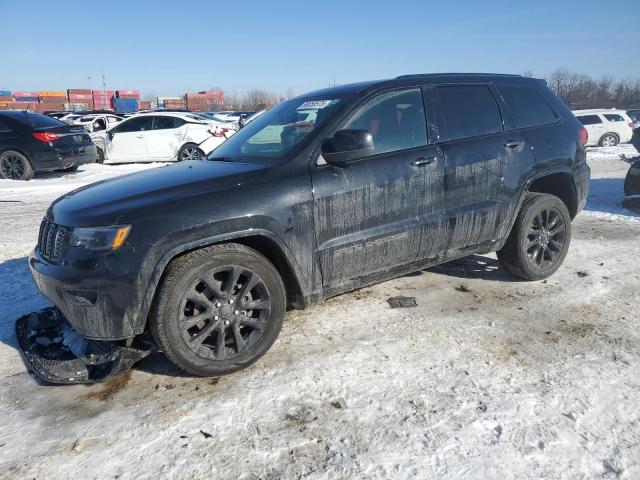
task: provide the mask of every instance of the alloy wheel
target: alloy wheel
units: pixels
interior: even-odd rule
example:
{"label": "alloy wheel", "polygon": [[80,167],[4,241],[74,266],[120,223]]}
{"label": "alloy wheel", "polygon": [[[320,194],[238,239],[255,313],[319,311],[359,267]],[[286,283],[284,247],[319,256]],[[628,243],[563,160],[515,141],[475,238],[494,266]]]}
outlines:
{"label": "alloy wheel", "polygon": [[211,360],[231,360],[243,354],[259,341],[264,333],[271,312],[271,301],[268,289],[258,274],[247,268],[234,265],[221,267],[197,279],[182,297],[178,322],[181,335],[188,347],[199,356]]}
{"label": "alloy wheel", "polygon": [[197,147],[188,147],[183,150],[181,157],[182,162],[183,161],[194,160],[199,160],[203,157],[200,151]]}
{"label": "alloy wheel", "polygon": [[542,209],[535,215],[528,229],[526,239],[525,249],[530,261],[539,268],[544,270],[553,265],[560,256],[566,241],[566,226],[562,214],[554,207]]}
{"label": "alloy wheel", "polygon": [[24,177],[26,169],[23,158],[13,154],[7,154],[1,158],[0,163],[0,171],[4,177],[9,179],[16,180],[22,179]]}
{"label": "alloy wheel", "polygon": [[612,147],[616,145],[616,138],[611,135],[606,135],[602,140],[602,145],[606,147]]}

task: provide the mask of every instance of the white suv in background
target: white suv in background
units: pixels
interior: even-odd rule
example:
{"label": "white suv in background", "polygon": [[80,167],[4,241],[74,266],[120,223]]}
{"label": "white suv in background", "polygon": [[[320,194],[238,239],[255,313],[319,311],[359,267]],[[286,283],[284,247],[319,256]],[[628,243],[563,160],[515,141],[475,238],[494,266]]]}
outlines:
{"label": "white suv in background", "polygon": [[216,127],[207,123],[188,113],[156,113],[135,114],[105,131],[92,135],[92,139],[98,148],[98,163],[119,163],[197,160],[208,154],[227,139]]}
{"label": "white suv in background", "polygon": [[589,110],[575,110],[573,113],[579,121],[583,124],[587,131],[589,136],[587,146],[614,146],[620,143],[626,143],[630,141],[633,135],[632,123],[631,119],[624,110],[612,109],[591,109]]}

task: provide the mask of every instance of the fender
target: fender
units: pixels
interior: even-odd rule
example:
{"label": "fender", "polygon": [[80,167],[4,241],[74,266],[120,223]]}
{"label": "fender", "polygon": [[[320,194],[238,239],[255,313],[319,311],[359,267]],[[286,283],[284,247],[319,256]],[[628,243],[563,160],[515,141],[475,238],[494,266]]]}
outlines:
{"label": "fender", "polygon": [[153,252],[148,253],[140,269],[140,274],[137,280],[137,288],[125,314],[125,324],[129,324],[133,333],[138,334],[143,333],[149,311],[159,283],[168,264],[182,253],[212,245],[246,237],[263,236],[274,242],[282,251],[295,280],[305,295],[305,282],[300,282],[303,277],[300,267],[288,247],[277,234],[265,229],[247,228],[247,229],[210,236],[206,236],[202,238],[188,242],[176,244],[173,248],[166,251],[159,259],[154,261]]}
{"label": "fender", "polygon": [[495,244],[494,250],[500,250],[505,244],[518,215],[525,197],[529,190],[532,183],[537,180],[546,176],[559,173],[564,173],[570,175],[573,179],[574,194],[576,189],[574,172],[565,164],[557,164],[551,165],[540,170],[530,171],[521,183],[521,187],[516,200],[513,203],[511,209],[508,214],[508,222],[504,223],[508,227],[497,244]]}

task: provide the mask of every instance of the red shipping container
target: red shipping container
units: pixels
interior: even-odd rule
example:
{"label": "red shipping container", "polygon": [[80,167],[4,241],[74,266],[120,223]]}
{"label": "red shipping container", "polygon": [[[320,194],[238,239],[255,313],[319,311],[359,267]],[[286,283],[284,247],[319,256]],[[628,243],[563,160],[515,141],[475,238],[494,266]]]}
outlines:
{"label": "red shipping container", "polygon": [[67,92],[69,96],[72,95],[91,95],[92,91],[91,89],[68,89]]}
{"label": "red shipping container", "polygon": [[18,92],[13,92],[13,96],[16,97],[39,97],[39,92],[34,92],[20,91],[16,91]]}
{"label": "red shipping container", "polygon": [[[79,101],[90,100],[93,98],[91,94],[90,93],[88,94],[70,94],[69,93],[68,98],[71,103],[76,103],[76,101]],[[80,103],[82,102],[77,102]]]}
{"label": "red shipping container", "polygon": [[139,97],[139,94],[140,95],[138,90],[117,90],[115,95],[119,98],[134,98],[130,96]]}
{"label": "red shipping container", "polygon": [[10,102],[14,100],[13,96],[0,96],[0,102]]}

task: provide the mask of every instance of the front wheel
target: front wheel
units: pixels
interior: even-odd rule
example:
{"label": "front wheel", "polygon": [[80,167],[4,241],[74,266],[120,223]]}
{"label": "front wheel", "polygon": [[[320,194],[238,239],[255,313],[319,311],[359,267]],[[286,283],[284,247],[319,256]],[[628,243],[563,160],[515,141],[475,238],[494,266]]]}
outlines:
{"label": "front wheel", "polygon": [[34,173],[30,161],[26,156],[19,152],[11,150],[8,150],[0,153],[0,178],[3,178],[13,180],[29,180],[33,178]]}
{"label": "front wheel", "polygon": [[188,143],[180,148],[177,159],[179,161],[200,160],[204,157],[204,153],[200,150],[196,144]]}
{"label": "front wheel", "polygon": [[554,195],[537,193],[529,193],[526,197],[508,238],[503,248],[497,252],[498,260],[503,267],[515,276],[527,280],[540,280],[548,277],[559,268],[567,254],[570,242],[571,232],[571,218],[565,203]]}
{"label": "front wheel", "polygon": [[286,296],[283,282],[276,268],[263,256],[255,250],[236,244],[220,244],[197,250],[177,259],[171,264],[160,288],[150,320],[150,329],[159,347],[176,366],[192,374],[202,376],[217,376],[227,374],[248,366],[265,354],[276,340],[281,328],[286,307]]}

